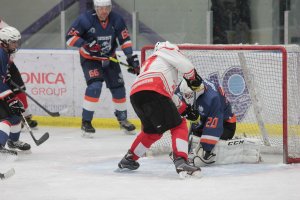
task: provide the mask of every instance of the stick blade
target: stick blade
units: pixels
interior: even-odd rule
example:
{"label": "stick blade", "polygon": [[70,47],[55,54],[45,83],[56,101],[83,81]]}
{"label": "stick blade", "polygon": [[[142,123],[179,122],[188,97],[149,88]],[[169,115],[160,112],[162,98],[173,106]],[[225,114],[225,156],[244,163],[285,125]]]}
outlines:
{"label": "stick blade", "polygon": [[47,140],[48,140],[50,135],[49,134],[47,131],[41,138],[35,141],[36,145],[38,146],[43,143]]}
{"label": "stick blade", "polygon": [[58,112],[48,112],[49,115],[53,117],[59,117],[60,115],[60,113]]}
{"label": "stick blade", "polygon": [[15,172],[14,168],[12,168],[6,172],[2,174],[1,172],[0,175],[0,179],[4,180],[5,179],[9,178],[15,174]]}

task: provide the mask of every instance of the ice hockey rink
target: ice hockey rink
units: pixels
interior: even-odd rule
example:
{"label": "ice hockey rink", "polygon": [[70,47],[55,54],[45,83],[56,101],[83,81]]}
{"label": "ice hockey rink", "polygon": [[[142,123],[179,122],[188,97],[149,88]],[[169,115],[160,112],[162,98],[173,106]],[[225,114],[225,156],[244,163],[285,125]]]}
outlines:
{"label": "ice hockey rink", "polygon": [[37,138],[47,131],[51,134],[49,140],[39,146],[35,145],[28,133],[23,132],[21,136],[22,140],[28,142],[32,145],[32,154],[21,154],[16,162],[1,163],[1,171],[13,167],[16,171],[15,175],[5,180],[0,181],[0,200],[18,200],[22,199],[35,200],[100,200],[104,199],[129,200],[169,200],[201,199],[258,200],[262,199],[283,200],[300,200],[300,164],[287,165],[282,163],[282,159],[276,155],[273,159],[268,156],[262,164],[241,164],[205,167],[202,168],[203,178],[180,179],[176,172],[173,164],[168,155],[140,159],[140,168],[135,171],[119,171],[117,165],[130,146],[135,136],[125,135],[122,131],[115,129],[102,130],[98,129],[93,139],[81,138],[81,131],[77,128],[63,128],[41,127],[37,130],[32,130]]}

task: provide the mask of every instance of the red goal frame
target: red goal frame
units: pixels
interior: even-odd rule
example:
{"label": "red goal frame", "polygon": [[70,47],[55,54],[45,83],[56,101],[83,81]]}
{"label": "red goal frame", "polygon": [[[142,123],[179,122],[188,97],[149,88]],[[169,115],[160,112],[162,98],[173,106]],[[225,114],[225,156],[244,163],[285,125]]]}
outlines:
{"label": "red goal frame", "polygon": [[[287,74],[288,61],[287,63],[288,55],[285,46],[275,45],[268,45],[264,46],[256,45],[227,45],[229,46],[223,45],[202,45],[187,44],[183,45],[178,45],[181,50],[230,50],[234,51],[251,50],[261,50],[261,51],[265,50],[272,51],[280,51],[282,55],[282,116],[283,148],[283,163],[300,163],[300,158],[293,158],[289,157],[288,138],[288,110],[287,105],[288,101],[287,78],[288,72]],[[154,50],[154,45],[146,45],[141,50],[141,60],[143,64],[146,58],[146,50]]]}

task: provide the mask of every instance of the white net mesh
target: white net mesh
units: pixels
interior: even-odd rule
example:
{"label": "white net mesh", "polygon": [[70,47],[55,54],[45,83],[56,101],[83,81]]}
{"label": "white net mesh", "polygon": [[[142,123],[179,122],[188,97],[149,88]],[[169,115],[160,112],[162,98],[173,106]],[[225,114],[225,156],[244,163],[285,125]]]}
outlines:
{"label": "white net mesh", "polygon": [[[299,59],[300,51],[299,46],[294,45],[288,46],[272,46],[250,45],[229,46],[223,45],[214,45],[206,46],[190,44],[179,45],[181,50],[192,62],[201,76],[213,82],[222,86],[229,101],[231,102],[233,110],[237,117],[238,122],[236,135],[244,134],[248,137],[258,138],[262,141],[262,145],[266,146],[274,152],[282,152],[284,142],[288,148],[285,152],[289,151],[287,156],[293,162],[300,158],[300,114],[299,95],[300,89],[299,84],[300,78]],[[167,151],[171,151],[171,137],[167,135],[151,147],[152,151],[156,153],[162,150]],[[142,53],[142,59],[147,58],[154,51],[150,48],[145,48]]]}

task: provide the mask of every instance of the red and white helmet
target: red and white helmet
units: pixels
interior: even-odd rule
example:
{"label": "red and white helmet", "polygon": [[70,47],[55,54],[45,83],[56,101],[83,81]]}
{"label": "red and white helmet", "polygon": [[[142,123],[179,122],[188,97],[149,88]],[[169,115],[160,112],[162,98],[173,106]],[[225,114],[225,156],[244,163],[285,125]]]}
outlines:
{"label": "red and white helmet", "polygon": [[94,5],[95,7],[98,6],[111,6],[112,4],[111,0],[93,0]]}
{"label": "red and white helmet", "polygon": [[158,42],[155,44],[154,51],[155,52],[162,48],[174,49],[179,50],[179,47],[177,45],[173,44],[168,41],[164,42]]}

